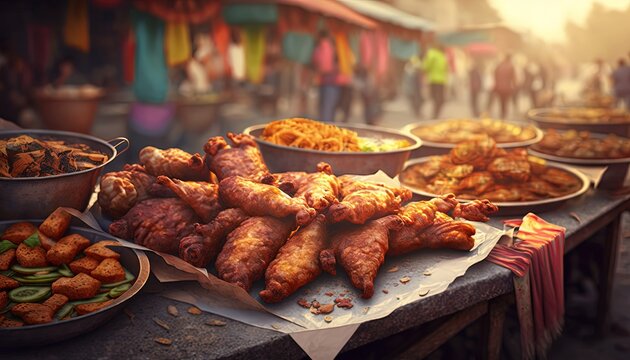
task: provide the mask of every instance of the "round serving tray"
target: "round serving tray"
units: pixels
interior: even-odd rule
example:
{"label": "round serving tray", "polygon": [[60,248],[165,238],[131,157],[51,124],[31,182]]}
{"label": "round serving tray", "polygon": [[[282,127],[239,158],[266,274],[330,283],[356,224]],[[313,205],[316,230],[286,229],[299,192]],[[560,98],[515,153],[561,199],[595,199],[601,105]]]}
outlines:
{"label": "round serving tray", "polygon": [[[422,147],[413,151],[411,157],[416,158],[425,156],[446,154],[458,144],[456,143],[450,143],[430,141],[422,138]],[[523,126],[533,126],[536,134],[533,138],[521,141],[497,143],[497,147],[507,149],[526,147],[534,144],[542,140],[543,136],[542,130],[532,124],[510,121],[504,121],[508,124]],[[402,131],[409,134],[417,136],[413,132],[416,128],[437,124],[448,120],[432,120],[430,121],[420,122],[408,124],[403,127]]]}
{"label": "round serving tray", "polygon": [[[584,174],[569,166],[557,163],[547,162],[547,166],[558,168],[569,172],[579,178],[582,182],[581,188],[576,192],[555,198],[537,200],[533,201],[515,202],[492,202],[499,207],[498,216],[507,215],[516,215],[525,214],[529,212],[543,212],[552,210],[561,206],[570,200],[578,197],[585,193],[590,188],[590,180]],[[401,184],[413,192],[416,197],[423,199],[430,199],[443,194],[434,194],[410,185],[405,184],[401,180]],[[428,161],[431,157],[424,157],[408,161],[405,165],[405,169],[413,165],[423,163]],[[463,203],[469,202],[471,200],[457,199]]]}
{"label": "round serving tray", "polygon": [[597,133],[613,133],[622,136],[630,136],[630,120],[598,121],[589,122],[569,117],[555,118],[550,118],[545,115],[564,109],[561,107],[558,108],[546,108],[532,109],[527,112],[527,117],[536,123],[542,129],[553,128],[563,130],[585,130]]}
{"label": "round serving tray", "polygon": [[403,168],[412,151],[421,146],[421,140],[415,136],[397,130],[361,124],[333,124],[340,127],[354,131],[361,137],[365,137],[377,139],[387,139],[406,140],[411,144],[406,147],[394,150],[374,152],[337,152],[313,150],[279,145],[259,138],[267,124],[262,124],[245,128],[244,133],[253,136],[259,147],[266,163],[272,172],[301,171],[313,172],[319,162],[326,162],[330,164],[334,173],[338,175],[348,174],[369,175],[381,170],[392,177],[397,175]]}
{"label": "round serving tray", "polygon": [[[123,305],[139,292],[148,280],[150,273],[150,263],[147,256],[143,252],[125,247],[116,247],[115,251],[121,254],[120,263],[136,277],[130,289],[114,300],[111,305],[98,311],[62,321],[55,321],[51,323],[38,325],[26,325],[22,327],[10,328],[0,328],[0,347],[27,347],[44,345],[54,343],[80,335],[95,329],[106,322],[123,309]],[[111,235],[85,228],[71,226],[68,232],[81,235],[94,242],[106,239],[114,239]],[[13,223],[21,221],[26,221],[39,224],[42,220],[21,220],[17,221],[0,221],[0,232]]]}
{"label": "round serving tray", "polygon": [[[537,150],[533,147],[528,148],[528,152],[532,155],[551,161],[574,165],[593,166],[607,166],[613,164],[630,164],[630,157],[618,158],[588,158],[566,157],[552,154]],[[591,138],[600,139],[604,138],[608,135],[600,133],[590,133]]]}

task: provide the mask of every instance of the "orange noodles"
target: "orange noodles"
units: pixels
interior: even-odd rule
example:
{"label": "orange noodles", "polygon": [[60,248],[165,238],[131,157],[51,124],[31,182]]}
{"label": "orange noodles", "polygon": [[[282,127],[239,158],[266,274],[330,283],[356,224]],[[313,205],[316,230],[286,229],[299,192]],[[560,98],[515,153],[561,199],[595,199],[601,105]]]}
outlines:
{"label": "orange noodles", "polygon": [[271,122],[265,127],[261,136],[262,139],[276,144],[307,149],[336,152],[347,151],[351,151],[356,152],[361,151],[359,144],[359,138],[356,132],[328,124],[312,120],[301,118],[291,118]]}

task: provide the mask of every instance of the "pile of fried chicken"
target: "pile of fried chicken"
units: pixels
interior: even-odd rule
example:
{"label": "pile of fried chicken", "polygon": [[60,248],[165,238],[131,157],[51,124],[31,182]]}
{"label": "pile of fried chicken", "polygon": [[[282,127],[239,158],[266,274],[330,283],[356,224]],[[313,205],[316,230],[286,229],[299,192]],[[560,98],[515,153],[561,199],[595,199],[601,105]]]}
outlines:
{"label": "pile of fried chicken", "polygon": [[335,275],[338,263],[347,273],[353,285],[361,290],[364,298],[373,296],[375,277],[387,254],[393,256],[424,248],[446,248],[469,250],[473,247],[475,230],[473,225],[450,216],[476,221],[488,221],[487,215],[497,211],[497,206],[484,199],[461,204],[451,194],[429,200],[402,204],[411,198],[410,190],[360,180],[347,176],[335,177],[329,164],[320,163],[315,172],[270,173],[252,137],[247,135],[228,133],[231,145],[222,137],[211,137],[204,146],[205,157],[178,149],[161,150],[150,146],[140,151],[140,164],[128,165],[121,171],[105,174],[100,182],[99,204],[105,213],[116,219],[109,227],[109,233],[155,250],[177,255],[196,267],[214,267],[219,277],[248,291],[255,281],[264,278],[266,286],[260,293],[261,300],[271,303],[281,301],[320,275],[322,270]]}

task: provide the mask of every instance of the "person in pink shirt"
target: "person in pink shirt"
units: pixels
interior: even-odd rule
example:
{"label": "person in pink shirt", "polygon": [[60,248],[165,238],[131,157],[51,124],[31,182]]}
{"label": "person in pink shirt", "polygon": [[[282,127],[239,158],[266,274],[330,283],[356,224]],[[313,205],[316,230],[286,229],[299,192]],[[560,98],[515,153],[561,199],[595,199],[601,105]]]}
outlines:
{"label": "person in pink shirt", "polygon": [[326,122],[334,122],[335,114],[341,91],[338,81],[338,69],[336,57],[335,46],[327,30],[321,30],[318,35],[318,38],[312,61],[317,77],[317,82],[319,86],[319,120]]}

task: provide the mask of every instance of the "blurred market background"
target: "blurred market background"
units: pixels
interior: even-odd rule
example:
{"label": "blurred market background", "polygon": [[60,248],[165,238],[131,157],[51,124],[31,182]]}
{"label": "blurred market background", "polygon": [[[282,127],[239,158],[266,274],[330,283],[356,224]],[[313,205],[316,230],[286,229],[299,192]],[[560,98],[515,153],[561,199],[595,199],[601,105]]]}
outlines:
{"label": "blurred market background", "polygon": [[[612,77],[630,61],[630,0],[519,1],[505,0],[116,0],[4,1],[0,1],[0,117],[26,128],[56,128],[89,133],[107,139],[125,135],[133,143],[127,162],[144,146],[179,147],[196,153],[208,137],[277,119],[297,116],[337,122],[364,123],[399,128],[409,123],[436,118],[490,116],[524,121],[526,111],[534,107],[569,104],[579,98],[592,97],[619,107],[630,106],[630,95],[622,96]],[[619,265],[613,328],[608,338],[596,339],[580,326],[594,316],[579,310],[582,302],[594,301],[595,286],[585,275],[575,284],[565,336],[555,344],[550,357],[577,358],[624,358],[630,351],[630,316],[626,311],[630,294],[630,228],[626,226]],[[452,344],[433,356],[447,358],[458,348]]]}

